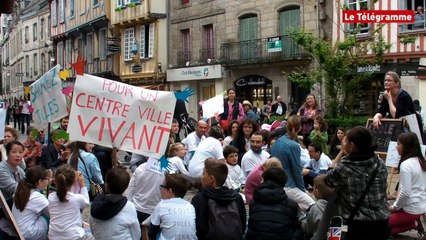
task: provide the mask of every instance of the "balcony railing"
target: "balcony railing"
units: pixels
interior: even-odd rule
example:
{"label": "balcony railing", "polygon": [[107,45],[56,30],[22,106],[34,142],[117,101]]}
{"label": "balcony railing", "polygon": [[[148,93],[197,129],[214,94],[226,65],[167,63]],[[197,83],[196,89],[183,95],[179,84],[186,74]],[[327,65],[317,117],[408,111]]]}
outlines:
{"label": "balcony railing", "polygon": [[281,49],[277,47],[275,48],[271,47],[271,44],[268,45],[268,38],[250,40],[237,42],[225,43],[221,43],[220,54],[220,62],[225,65],[236,65],[256,63],[263,62],[270,62],[287,60],[300,59],[302,56],[302,48],[294,41],[289,37],[289,36],[285,35],[281,37],[282,45]]}
{"label": "balcony railing", "polygon": [[187,62],[191,60],[191,52],[189,51],[185,51],[183,52],[178,52],[177,55],[177,62],[180,67],[181,65],[181,67],[186,65],[186,61]]}
{"label": "balcony railing", "polygon": [[213,60],[211,59],[215,59],[215,49],[213,48],[204,48],[199,50],[199,54],[200,58],[199,61],[203,63],[209,63],[208,60],[208,59]]}

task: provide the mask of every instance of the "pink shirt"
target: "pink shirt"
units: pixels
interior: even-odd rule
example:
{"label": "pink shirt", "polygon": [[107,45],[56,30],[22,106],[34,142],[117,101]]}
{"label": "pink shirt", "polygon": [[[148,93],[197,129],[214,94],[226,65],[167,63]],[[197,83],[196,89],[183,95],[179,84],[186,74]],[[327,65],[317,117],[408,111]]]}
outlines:
{"label": "pink shirt", "polygon": [[[228,118],[226,118],[230,121],[232,121],[233,113],[233,103],[230,103],[228,100],[227,104],[228,102]],[[239,111],[238,115],[237,120],[240,121],[244,118],[245,115],[244,110],[241,103],[237,103],[239,104]]]}
{"label": "pink shirt", "polygon": [[252,200],[254,191],[257,187],[261,185],[262,181],[263,180],[262,175],[265,170],[263,164],[260,164],[255,167],[254,167],[250,173],[247,177],[246,182],[244,189],[247,204],[250,204]]}

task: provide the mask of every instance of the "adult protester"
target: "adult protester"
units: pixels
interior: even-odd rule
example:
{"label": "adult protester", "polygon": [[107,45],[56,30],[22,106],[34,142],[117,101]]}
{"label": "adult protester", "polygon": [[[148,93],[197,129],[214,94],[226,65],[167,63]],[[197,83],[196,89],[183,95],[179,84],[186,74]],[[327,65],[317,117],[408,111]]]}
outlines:
{"label": "adult protester", "polygon": [[223,149],[221,143],[219,139],[223,139],[224,137],[222,128],[219,126],[214,126],[210,128],[209,137],[205,140],[201,142],[194,154],[193,158],[192,158],[188,167],[189,173],[190,176],[196,178],[200,178],[203,174],[204,164],[207,158],[211,158],[224,161],[225,159],[223,155]]}
{"label": "adult protester", "polygon": [[236,93],[235,89],[231,88],[226,91],[227,96],[224,100],[224,111],[223,113],[219,115],[219,123],[224,130],[224,131],[228,131],[228,127],[230,122],[233,120],[242,120],[245,116],[242,104],[237,101],[236,100]]}
{"label": "adult protester", "polygon": [[342,127],[338,127],[336,132],[332,137],[330,141],[330,148],[329,155],[331,159],[335,159],[339,153],[341,151],[342,147],[341,143],[343,139],[346,134],[346,130]]}
{"label": "adult protester", "polygon": [[19,166],[22,160],[24,152],[24,148],[23,144],[16,140],[8,143],[5,147],[7,154],[7,159],[0,162],[0,189],[5,199],[8,203],[10,208],[12,207],[13,199],[19,181],[25,177],[25,174],[22,168]]}
{"label": "adult protester", "polygon": [[44,146],[42,150],[40,161],[41,166],[45,167],[47,169],[55,169],[59,166],[67,161],[70,153],[70,151],[66,149],[64,145],[65,141],[61,135],[62,130],[60,130],[56,129],[51,132],[51,138],[50,136],[48,145]]}
{"label": "adult protester", "polygon": [[105,179],[107,171],[113,168],[113,150],[112,148],[99,145],[95,145],[92,150],[93,155],[95,156],[99,164],[100,172],[101,170],[102,179]]}
{"label": "adult protester", "polygon": [[12,107],[12,111],[14,124],[14,128],[20,130],[21,126],[20,121],[21,123],[21,115],[20,117],[21,111],[21,107],[19,99],[15,100],[15,103]]}
{"label": "adult protester", "polygon": [[261,110],[261,117],[260,121],[263,122],[265,118],[266,119],[270,119],[268,118],[271,116],[272,110],[271,112],[272,108],[272,99],[270,98],[268,98],[266,104],[264,105],[263,106]]}
{"label": "adult protester", "polygon": [[187,166],[188,166],[192,157],[194,153],[201,141],[205,140],[206,138],[207,123],[205,121],[201,120],[197,122],[196,129],[196,130],[188,135],[185,139],[182,140],[182,144],[183,142],[187,147],[187,154],[185,157],[185,162]]}
{"label": "adult protester", "polygon": [[31,105],[30,101],[25,97],[22,101],[21,119],[21,133],[24,134],[25,132],[25,128],[24,124],[26,123],[28,128],[30,126],[31,116],[31,110],[30,112]]}
{"label": "adult protester", "polygon": [[390,208],[391,214],[389,222],[392,235],[407,231],[416,228],[416,221],[418,221],[418,226],[420,226],[419,218],[426,213],[426,162],[421,150],[421,148],[416,134],[410,132],[406,132],[399,135],[397,141],[397,151],[401,157],[398,168],[400,176],[400,188],[398,196],[396,200]]}
{"label": "adult protester", "polygon": [[28,127],[26,132],[27,134],[27,138],[25,142],[23,142],[24,147],[25,145],[24,159],[27,167],[31,167],[39,164],[39,162],[41,154],[41,145],[39,142],[35,141],[35,137],[36,137],[33,132],[36,129],[32,126],[31,126],[29,127]]}
{"label": "adult protester", "polygon": [[259,130],[259,126],[256,122],[249,118],[244,118],[241,122],[238,128],[238,132],[236,138],[233,139],[230,144],[238,149],[238,164],[241,165],[241,161],[243,156],[250,148],[250,141],[251,135]]}
{"label": "adult protester", "polygon": [[[401,88],[401,81],[399,75],[394,72],[390,71],[385,74],[384,87],[383,99],[380,105],[380,109],[378,111],[374,116],[373,121],[373,127],[378,128],[381,124],[381,119],[385,118],[389,118],[396,119],[412,114],[416,113],[413,101],[409,93]],[[423,129],[421,121],[420,116],[416,114],[418,120],[419,129]]]}
{"label": "adult protester", "polygon": [[[84,178],[85,186],[91,186],[91,181],[103,185],[104,183],[98,161],[95,156],[92,152],[94,144],[85,142],[78,141],[74,142],[75,146],[72,150],[68,162],[75,170],[81,172]],[[90,187],[87,189],[91,202],[94,198],[96,193],[91,192],[91,188]]]}
{"label": "adult protester", "polygon": [[337,198],[339,215],[346,221],[348,226],[347,239],[372,239],[383,240],[388,239],[389,233],[389,225],[388,227],[389,214],[386,191],[387,185],[387,169],[383,161],[374,153],[375,147],[370,130],[364,127],[358,126],[349,130],[343,144],[345,151],[348,155],[343,158],[336,168],[326,174],[324,181],[329,187],[334,188],[338,191]]}
{"label": "adult protester", "polygon": [[287,106],[282,100],[282,98],[279,94],[276,98],[276,101],[273,105],[272,103],[271,111],[271,115],[278,116],[285,116],[285,115],[287,111]]}
{"label": "adult protester", "polygon": [[250,101],[246,100],[244,100],[242,105],[243,105],[244,112],[246,116],[246,118],[249,118],[258,123],[259,117],[253,109],[253,107]]}
{"label": "adult protester", "polygon": [[250,150],[245,153],[241,161],[241,169],[246,177],[247,176],[250,175],[249,174],[255,166],[262,164],[268,159],[270,155],[267,151],[262,149],[262,145],[263,146],[265,142],[260,132],[258,131],[253,134],[250,139]]}
{"label": "adult protester", "polygon": [[[7,126],[5,127],[3,143],[1,144],[0,145],[0,161],[3,160],[7,160],[8,156],[5,146],[9,143],[13,141],[17,141],[19,132],[15,129],[9,126]],[[24,159],[25,158],[23,158],[19,166],[24,170],[26,169],[26,163]]]}
{"label": "adult protester", "polygon": [[60,126],[56,129],[62,130],[66,132],[68,127],[69,121],[69,116],[67,116],[62,118],[61,118],[59,122],[60,124]]}
{"label": "adult protester", "polygon": [[262,175],[267,169],[272,168],[283,168],[281,163],[279,159],[278,159],[274,157],[268,159],[262,164],[260,164],[253,168],[253,169],[247,177],[244,189],[245,198],[247,203],[250,204],[253,198],[253,194],[254,192],[262,182],[263,180]]}
{"label": "adult protester", "polygon": [[303,138],[303,145],[308,146],[310,142],[309,137],[310,134],[313,129],[314,121],[315,117],[318,115],[323,116],[323,112],[320,108],[315,96],[316,95],[310,94],[308,94],[306,98],[305,102],[300,108],[297,114],[301,117],[301,124],[302,128],[301,131]]}
{"label": "adult protester", "polygon": [[229,123],[230,130],[228,131],[229,133],[229,135],[225,137],[225,138],[222,143],[224,148],[228,146],[229,146],[232,141],[232,140],[236,138],[238,134],[239,121],[237,120],[232,120],[230,124]]}
{"label": "adult protester", "polygon": [[277,139],[271,148],[271,156],[276,157],[280,160],[285,171],[288,177],[288,180],[284,189],[290,199],[291,199],[298,203],[299,207],[304,211],[316,202],[308,195],[304,185],[302,170],[304,167],[301,162],[301,146],[296,142],[297,134],[301,128],[301,118],[297,115],[293,115],[288,118],[286,129],[287,131],[285,135]]}

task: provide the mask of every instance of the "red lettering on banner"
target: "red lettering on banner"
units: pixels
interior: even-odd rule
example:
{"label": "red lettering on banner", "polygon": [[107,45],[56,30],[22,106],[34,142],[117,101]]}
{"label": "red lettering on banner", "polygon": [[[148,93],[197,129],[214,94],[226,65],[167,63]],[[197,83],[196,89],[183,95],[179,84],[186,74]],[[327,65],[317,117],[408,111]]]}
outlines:
{"label": "red lettering on banner", "polygon": [[78,120],[81,131],[83,136],[85,136],[86,135],[88,130],[93,123],[98,119],[98,117],[94,117],[87,125],[85,128],[83,125],[83,121],[82,123],[81,115],[78,115]]}
{"label": "red lettering on banner", "polygon": [[133,95],[132,91],[133,87],[129,85],[124,84],[114,81],[106,79],[103,79],[103,83],[102,90],[106,90],[111,93],[117,93],[124,96],[128,96],[133,97]]}
{"label": "red lettering on banner", "polygon": [[155,92],[143,89],[141,89],[141,93],[140,96],[142,100],[152,101],[156,101],[156,100],[158,96],[158,92],[156,90]]}
{"label": "red lettering on banner", "polygon": [[151,108],[146,108],[146,109],[142,111],[141,106],[138,106],[139,115],[141,120],[145,119],[146,120],[156,123],[168,125],[170,124],[170,120],[172,119],[172,113],[170,112],[164,112],[160,110]]}
{"label": "red lettering on banner", "polygon": [[76,96],[76,104],[78,107],[92,109],[102,112],[110,113],[110,114],[118,116],[126,117],[130,107],[130,105],[126,104],[124,104],[121,102],[115,100],[103,98],[99,98],[95,95],[88,95],[84,93],[81,93]]}

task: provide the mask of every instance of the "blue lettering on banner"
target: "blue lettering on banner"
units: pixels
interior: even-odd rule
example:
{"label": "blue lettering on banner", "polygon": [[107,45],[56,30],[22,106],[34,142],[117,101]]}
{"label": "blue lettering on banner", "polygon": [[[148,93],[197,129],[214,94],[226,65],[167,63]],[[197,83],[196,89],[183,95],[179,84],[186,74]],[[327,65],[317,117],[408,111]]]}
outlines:
{"label": "blue lettering on banner", "polygon": [[35,119],[46,121],[52,116],[58,112],[60,111],[59,106],[56,102],[56,99],[53,99],[46,104],[48,105],[44,105],[43,104],[42,109],[38,109],[33,113],[38,117]]}
{"label": "blue lettering on banner", "polygon": [[43,95],[45,91],[48,91],[58,85],[54,80],[56,76],[56,68],[53,68],[41,78],[37,81],[31,87],[31,96],[32,102],[36,102],[39,97]]}

